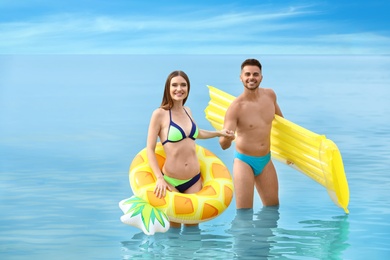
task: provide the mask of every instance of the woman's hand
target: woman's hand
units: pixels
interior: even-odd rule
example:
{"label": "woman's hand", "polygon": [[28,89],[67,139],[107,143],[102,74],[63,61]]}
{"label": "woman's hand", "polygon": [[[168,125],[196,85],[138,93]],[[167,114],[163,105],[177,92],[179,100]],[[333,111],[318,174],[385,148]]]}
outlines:
{"label": "woman's hand", "polygon": [[234,140],[235,138],[235,134],[233,130],[221,129],[223,130],[219,131],[220,135],[221,136],[225,137],[229,139]]}
{"label": "woman's hand", "polygon": [[156,197],[161,198],[165,197],[166,193],[166,190],[172,191],[171,187],[170,187],[164,179],[163,177],[159,177],[158,179],[157,177],[156,186],[154,191],[154,195],[155,193]]}

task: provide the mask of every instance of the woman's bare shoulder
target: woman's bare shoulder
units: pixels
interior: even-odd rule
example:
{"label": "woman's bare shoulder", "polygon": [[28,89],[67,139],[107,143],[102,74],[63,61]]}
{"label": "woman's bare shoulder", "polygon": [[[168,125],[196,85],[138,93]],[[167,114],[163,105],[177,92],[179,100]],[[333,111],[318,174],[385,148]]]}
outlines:
{"label": "woman's bare shoulder", "polygon": [[190,107],[186,106],[184,106],[184,109],[191,115],[192,115],[192,111],[191,111]]}
{"label": "woman's bare shoulder", "polygon": [[156,108],[152,113],[152,117],[155,117],[160,118],[164,116],[167,112],[168,111],[160,107],[158,108]]}

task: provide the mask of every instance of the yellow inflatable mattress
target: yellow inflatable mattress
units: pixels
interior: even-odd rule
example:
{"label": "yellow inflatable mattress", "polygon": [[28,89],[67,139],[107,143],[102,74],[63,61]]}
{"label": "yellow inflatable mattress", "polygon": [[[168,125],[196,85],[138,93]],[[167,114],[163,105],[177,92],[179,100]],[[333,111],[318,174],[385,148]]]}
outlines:
{"label": "yellow inflatable mattress", "polygon": [[[281,117],[275,115],[271,135],[271,154],[273,158],[292,167],[306,175],[318,183],[325,187],[329,195],[334,203],[348,213],[349,193],[349,189],[340,152],[338,148],[334,142],[323,135],[317,134]],[[206,117],[215,129],[219,130],[223,128],[224,117],[227,109],[235,97],[212,86],[208,86],[210,96],[210,100],[205,110]]]}

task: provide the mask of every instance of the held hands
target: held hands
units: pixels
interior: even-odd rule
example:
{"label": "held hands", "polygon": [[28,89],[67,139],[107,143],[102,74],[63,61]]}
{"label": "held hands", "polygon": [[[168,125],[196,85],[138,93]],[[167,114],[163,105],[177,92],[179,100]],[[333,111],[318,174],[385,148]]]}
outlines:
{"label": "held hands", "polygon": [[221,137],[222,136],[231,140],[234,140],[235,138],[235,134],[233,130],[221,129],[223,130],[219,131]]}
{"label": "held hands", "polygon": [[155,193],[156,197],[161,198],[165,197],[166,193],[166,190],[172,191],[171,187],[167,184],[163,177],[159,178],[157,178],[156,185],[154,192],[154,195]]}

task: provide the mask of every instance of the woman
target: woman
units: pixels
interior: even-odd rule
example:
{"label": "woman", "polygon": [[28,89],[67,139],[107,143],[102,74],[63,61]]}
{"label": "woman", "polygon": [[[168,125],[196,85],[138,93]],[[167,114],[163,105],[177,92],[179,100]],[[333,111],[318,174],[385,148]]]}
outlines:
{"label": "woman", "polygon": [[[191,110],[184,106],[190,91],[190,82],[188,76],[182,71],[173,71],[166,80],[164,94],[161,106],[154,111],[151,118],[148,132],[147,143],[147,155],[151,168],[157,179],[156,186],[154,192],[156,196],[160,198],[165,197],[166,190],[184,193],[195,193],[202,189],[202,185],[200,174],[200,165],[196,154],[195,139],[205,139],[223,136],[235,137],[233,132],[224,129],[220,131],[208,131],[198,128],[193,120]],[[166,159],[161,171],[160,170],[155,153],[157,138],[158,136],[163,145],[164,150],[166,154]]]}

